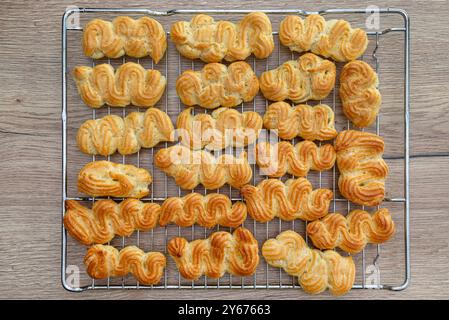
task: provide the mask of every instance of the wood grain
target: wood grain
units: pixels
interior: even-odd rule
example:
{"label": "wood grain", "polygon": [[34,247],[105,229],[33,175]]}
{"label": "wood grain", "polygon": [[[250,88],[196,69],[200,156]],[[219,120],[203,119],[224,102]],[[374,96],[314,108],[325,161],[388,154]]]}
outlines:
{"label": "wood grain", "polygon": [[[89,298],[154,299],[177,298],[197,299],[212,298],[274,299],[300,299],[317,298],[305,295],[301,290],[220,290],[170,291],[98,291],[75,294],[65,291],[60,284],[61,190],[61,126],[60,122],[61,102],[61,48],[61,16],[68,3],[60,1],[3,1],[0,5],[0,64],[2,68],[0,94],[0,145],[3,163],[0,169],[2,177],[0,211],[0,273],[0,298],[59,298],[78,299]],[[401,292],[369,290],[354,290],[342,299],[370,298],[374,299],[447,298],[449,290],[447,258],[449,254],[448,219],[449,199],[449,146],[447,139],[449,88],[446,78],[449,70],[445,59],[449,48],[448,25],[443,23],[449,4],[445,1],[366,1],[370,4],[404,8],[409,12],[412,23],[412,91],[411,212],[412,281],[409,288]],[[395,168],[400,161],[400,149],[394,144],[400,132],[396,109],[400,101],[400,84],[393,83],[381,88],[388,105],[383,105],[385,115],[382,119],[384,128],[392,139],[387,148],[387,155]],[[239,1],[230,0],[225,4],[212,4],[217,8],[296,8],[297,2],[288,0],[280,4],[274,1],[247,1],[241,6]],[[385,56],[381,78],[382,85],[397,76],[397,64],[401,63],[401,57],[391,58],[384,55],[396,54],[387,50],[381,53]],[[330,5],[325,1],[303,1],[300,8],[314,10],[333,7],[361,7],[358,1],[348,0]],[[118,7],[119,3],[103,1],[76,1],[77,6]],[[161,4],[153,2],[152,7],[163,10],[180,7],[179,2],[166,0]],[[213,1],[191,1],[188,5],[193,8],[207,8]],[[391,186],[398,186],[400,181],[400,165],[393,170]],[[401,238],[384,249],[394,251],[401,245]],[[126,2],[126,7],[139,7],[138,2]],[[401,188],[392,187],[391,193],[397,195]],[[331,298],[327,293],[318,298]],[[77,129],[74,121],[72,131]],[[420,12],[425,7],[425,13]]]}

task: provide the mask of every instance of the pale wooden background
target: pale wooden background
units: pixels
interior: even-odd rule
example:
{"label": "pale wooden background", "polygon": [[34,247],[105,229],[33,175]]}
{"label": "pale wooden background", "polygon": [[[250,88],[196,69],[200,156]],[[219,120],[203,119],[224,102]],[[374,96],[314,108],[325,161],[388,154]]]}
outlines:
{"label": "pale wooden background", "polygon": [[[86,1],[71,2],[53,1],[3,1],[0,5],[0,84],[0,134],[3,164],[1,168],[2,183],[0,189],[2,196],[0,218],[0,298],[143,298],[147,299],[176,298],[200,299],[205,298],[280,298],[305,299],[310,297],[299,291],[287,290],[253,290],[137,291],[91,292],[76,294],[66,292],[60,285],[60,238],[61,150],[60,115],[61,108],[60,79],[60,33],[62,13],[67,5],[90,6],[120,6],[106,2]],[[412,25],[412,88],[411,211],[412,282],[409,288],[401,292],[354,290],[344,298],[367,298],[447,298],[449,291],[448,265],[449,247],[448,227],[449,191],[449,145],[446,138],[448,116],[445,109],[449,100],[449,86],[446,81],[448,70],[446,55],[449,48],[447,33],[449,28],[445,22],[445,13],[449,8],[447,1],[368,1],[369,4],[404,8],[410,13]],[[312,10],[335,7],[361,7],[359,0],[329,4],[325,1],[286,1],[281,3],[274,1],[246,1],[242,8],[300,8]],[[190,0],[189,8],[224,7],[220,2]],[[179,0],[148,4],[153,8],[167,9],[181,7]],[[225,8],[237,8],[239,1],[229,1]],[[126,6],[140,6],[135,2],[126,2]],[[326,293],[318,298],[330,298]]]}

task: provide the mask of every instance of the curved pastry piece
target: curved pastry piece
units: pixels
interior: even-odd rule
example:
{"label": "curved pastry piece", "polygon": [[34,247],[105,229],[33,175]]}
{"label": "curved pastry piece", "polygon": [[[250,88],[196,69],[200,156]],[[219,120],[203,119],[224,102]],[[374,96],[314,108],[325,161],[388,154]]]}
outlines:
{"label": "curved pastry piece", "polygon": [[181,275],[185,278],[191,280],[195,280],[204,275],[213,278],[220,278],[227,272],[233,275],[240,276],[248,276],[254,273],[259,263],[258,246],[257,241],[249,230],[240,227],[231,234],[223,231],[213,233],[208,239],[200,240],[196,240],[189,243],[185,238],[177,237],[170,240],[167,247],[169,253],[175,261]]}
{"label": "curved pastry piece", "polygon": [[349,22],[342,20],[330,20],[326,21],[323,17],[317,14],[312,14],[303,20],[301,17],[292,15],[283,19],[280,24],[279,38],[282,44],[289,47],[293,51],[299,52],[310,51],[316,54],[341,62],[351,61],[356,59],[363,55],[368,45],[368,37],[364,30],[357,28],[352,28]]}
{"label": "curved pastry piece", "polygon": [[298,60],[287,61],[277,68],[263,73],[260,77],[260,89],[267,100],[278,101],[290,100],[297,104],[309,100],[321,100],[327,97],[334,87],[336,75],[336,67],[334,63],[328,60],[323,59],[311,53],[303,54]]}
{"label": "curved pastry piece", "polygon": [[254,12],[247,15],[237,24],[227,21],[216,21],[210,16],[203,14],[196,15],[190,22],[186,21],[178,21],[172,25],[170,35],[178,50],[182,55],[190,59],[194,59],[199,58],[206,62],[219,62],[223,59],[229,61],[244,60],[253,53],[255,57],[262,59],[267,58],[273,51],[274,45],[271,22],[266,14],[259,12]]}
{"label": "curved pastry piece", "polygon": [[321,250],[339,248],[349,253],[354,254],[363,250],[368,243],[380,244],[389,240],[395,232],[395,225],[388,210],[384,208],[377,211],[371,216],[368,212],[361,210],[352,210],[347,217],[337,213],[329,214],[320,220],[314,221],[307,226],[307,233],[316,248]]}
{"label": "curved pastry piece", "polygon": [[78,66],[73,69],[73,76],[77,86],[80,95],[84,103],[92,108],[99,108],[106,104],[112,107],[125,107],[130,104],[140,107],[153,107],[159,100],[164,92],[166,84],[166,78],[157,70],[146,70],[139,64],[128,62],[120,66],[116,70],[109,64],[99,64],[92,68],[87,66]]}
{"label": "curved pastry piece", "polygon": [[113,163],[108,161],[93,161],[84,166],[79,173],[78,178],[78,190],[83,193],[87,194],[94,197],[106,196],[119,197],[126,197],[141,198],[149,193],[148,185],[153,181],[151,175],[147,170],[130,165]]}
{"label": "curved pastry piece", "polygon": [[326,189],[317,189],[313,190],[311,183],[305,178],[299,178],[297,179],[289,179],[284,184],[281,180],[275,179],[266,179],[260,182],[257,186],[247,185],[241,188],[241,193],[244,198],[248,208],[248,212],[253,219],[259,222],[266,222],[278,217],[283,220],[290,221],[296,219],[301,219],[307,221],[312,221],[320,218],[324,216],[328,213],[330,202],[333,197],[333,191]]}
{"label": "curved pastry piece", "polygon": [[236,147],[243,147],[256,141],[262,128],[262,117],[256,112],[249,111],[241,113],[235,109],[223,108],[219,108],[213,111],[212,114],[200,113],[192,116],[193,108],[187,108],[178,116],[177,123],[177,130],[181,138],[181,143],[195,150],[205,148],[211,150],[220,150],[229,146]]}
{"label": "curved pastry piece", "polygon": [[262,246],[262,254],[269,265],[276,267],[281,268],[290,275],[298,277],[298,282],[304,291],[311,294],[318,294],[328,289],[334,295],[342,295],[348,292],[352,288],[355,278],[355,265],[351,256],[343,257],[334,251],[328,250],[323,252],[318,250],[309,248],[302,237],[294,231],[289,230],[281,233],[274,239],[269,239]]}
{"label": "curved pastry piece", "polygon": [[160,205],[155,203],[144,203],[137,199],[129,198],[119,203],[117,203],[112,200],[99,200],[94,203],[91,210],[77,201],[71,200],[66,200],[66,212],[64,216],[64,225],[71,236],[83,244],[86,245],[107,243],[113,239],[115,235],[122,236],[130,236],[135,230],[146,231],[153,229],[156,225],[161,212]]}
{"label": "curved pastry piece", "polygon": [[291,140],[297,137],[312,141],[317,140],[321,141],[330,140],[338,136],[334,126],[334,111],[328,106],[323,104],[312,106],[301,104],[293,107],[285,102],[275,102],[269,106],[263,118],[264,128],[273,130],[274,129],[278,130],[278,136],[282,139]]}
{"label": "curved pastry piece", "polygon": [[183,104],[190,106],[198,105],[207,109],[213,109],[220,106],[227,107],[234,107],[244,102],[252,101],[257,94],[259,89],[259,82],[254,72],[249,64],[243,61],[233,63],[228,66],[218,63],[211,63],[204,66],[202,70],[198,71],[188,70],[183,72],[178,78],[176,82],[176,91]]}
{"label": "curved pastry piece", "polygon": [[352,130],[348,130],[340,132],[336,139],[335,147],[337,152],[337,165],[340,172],[340,176],[338,182],[340,193],[347,199],[359,205],[376,206],[382,202],[385,196],[385,179],[388,174],[389,169],[382,157],[384,150],[384,142],[381,137],[371,133]]}
{"label": "curved pastry piece", "polygon": [[352,61],[345,65],[342,69],[340,76],[340,87],[339,91],[342,102],[342,105],[344,113],[357,127],[368,127],[374,123],[378,114],[382,100],[381,95],[378,89],[378,82],[379,84],[377,73],[372,69],[370,65],[362,61]]}
{"label": "curved pastry piece", "polygon": [[140,58],[149,55],[157,64],[163,56],[167,47],[166,34],[161,24],[157,21],[149,17],[143,17],[136,20],[127,16],[118,16],[111,22],[99,19],[90,20],[83,28],[83,38],[82,42],[85,55],[95,59],[103,58],[105,56],[109,58],[117,58],[126,55],[131,57]]}
{"label": "curved pastry piece", "polygon": [[88,120],[83,123],[79,129],[76,138],[79,149],[86,154],[95,155],[99,154],[105,156],[112,155],[117,151],[124,156],[138,152],[142,148],[152,148],[160,142],[170,141],[174,141],[174,128],[169,116],[162,111],[156,108],[150,108],[145,112],[133,112],[129,114],[124,118],[114,115],[108,115],[100,119]]}
{"label": "curved pastry piece", "polygon": [[128,246],[123,249],[119,250],[111,246],[98,244],[89,248],[84,258],[84,263],[86,267],[87,274],[92,278],[97,279],[102,279],[110,277],[118,277],[125,276],[130,273],[135,277],[140,284],[147,285],[151,285],[159,283],[164,271],[166,264],[166,258],[162,253],[156,252],[150,252],[146,253],[140,249],[134,246]]}
{"label": "curved pastry piece", "polygon": [[289,142],[283,141],[273,144],[266,142],[259,142],[256,146],[256,161],[261,171],[261,175],[266,175],[270,177],[282,177],[287,173],[299,177],[305,177],[310,170],[322,171],[331,169],[335,165],[336,155],[334,147],[330,144],[326,144],[322,146],[317,146],[314,142],[305,140],[298,143],[294,146]]}
{"label": "curved pastry piece", "polygon": [[207,151],[193,151],[186,147],[180,145],[176,145],[171,147],[159,150],[154,158],[154,164],[161,170],[168,175],[174,178],[177,185],[184,189],[193,189],[201,183],[207,189],[218,189],[227,183],[235,188],[239,188],[249,182],[252,177],[252,170],[248,162],[246,152],[241,152],[238,157],[228,154],[223,154],[217,158]]}

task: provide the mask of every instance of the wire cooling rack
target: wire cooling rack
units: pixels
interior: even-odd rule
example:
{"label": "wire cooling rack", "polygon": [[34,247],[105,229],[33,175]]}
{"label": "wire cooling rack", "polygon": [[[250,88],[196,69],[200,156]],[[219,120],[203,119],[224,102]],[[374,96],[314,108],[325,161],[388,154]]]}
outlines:
{"label": "wire cooling rack", "polygon": [[[410,47],[409,17],[404,10],[388,8],[375,9],[334,9],[315,12],[289,9],[283,10],[258,10],[268,14],[273,24],[275,49],[270,57],[262,60],[251,57],[247,59],[257,74],[275,68],[287,60],[296,59],[299,55],[280,45],[277,32],[280,20],[288,14],[297,14],[303,16],[314,13],[324,15],[326,19],[343,18],[349,21],[353,26],[367,29],[370,44],[362,59],[373,66],[379,75],[381,92],[384,99],[381,111],[373,128],[367,129],[383,136],[386,143],[385,158],[390,167],[390,176],[387,181],[387,197],[381,207],[390,208],[397,227],[397,235],[384,245],[368,245],[363,252],[354,256],[357,273],[354,289],[368,288],[398,290],[406,288],[410,282],[409,195],[409,102]],[[76,177],[78,172],[88,161],[105,159],[122,163],[128,163],[145,168],[152,173],[153,181],[150,196],[141,200],[160,202],[171,196],[182,196],[193,191],[204,194],[215,192],[226,194],[234,201],[242,200],[239,191],[226,186],[216,190],[209,190],[199,187],[194,190],[180,190],[172,180],[153,166],[153,156],[160,148],[167,147],[167,142],[150,149],[144,149],[132,156],[89,157],[81,153],[76,146],[75,139],[77,129],[85,120],[111,114],[123,115],[140,109],[134,107],[91,109],[83,104],[69,74],[75,65],[93,65],[107,62],[116,67],[125,62],[132,61],[142,64],[146,69],[157,69],[168,78],[166,91],[156,107],[165,111],[173,121],[184,107],[177,97],[174,84],[178,75],[186,69],[202,69],[203,62],[189,60],[181,57],[169,39],[166,55],[156,66],[150,58],[136,59],[128,58],[91,60],[83,55],[81,47],[82,27],[88,20],[95,18],[111,19],[118,15],[130,15],[137,18],[143,15],[155,16],[167,31],[176,20],[190,20],[193,15],[200,13],[212,14],[214,18],[237,21],[252,10],[181,10],[155,11],[144,9],[69,8],[63,15],[62,32],[62,217],[65,210],[64,201],[71,199],[82,201],[88,205],[97,199],[86,197],[76,191]],[[63,288],[76,292],[95,289],[172,289],[196,288],[219,289],[225,288],[240,289],[281,289],[299,288],[296,280],[281,270],[267,265],[262,258],[255,275],[247,277],[238,277],[226,275],[220,279],[202,278],[196,281],[187,281],[180,276],[172,259],[167,256],[167,268],[160,284],[151,286],[140,285],[132,276],[99,280],[90,279],[85,272],[82,261],[86,248],[71,238],[62,225],[62,242],[61,271]],[[158,227],[148,232],[135,232],[130,238],[116,238],[110,243],[119,249],[128,245],[136,245],[146,251],[152,250],[166,253],[166,244],[171,237],[182,236],[189,240],[206,238],[213,232],[220,230],[233,231],[229,228],[218,227],[211,229],[196,226],[181,228],[175,225]],[[253,232],[260,244],[287,229],[296,230],[308,240],[305,228],[307,223],[300,221],[284,222],[277,219],[266,223],[258,223],[249,217],[242,225]],[[328,188],[334,191],[334,198],[331,204],[332,211],[347,214],[350,210],[363,207],[354,205],[342,197],[336,187],[339,172],[334,167],[332,171],[310,173],[308,178],[316,188]],[[338,80],[331,96],[320,102],[333,107],[338,131],[350,128],[351,124],[343,115],[338,94]],[[252,110],[263,114],[269,103],[259,94],[253,102],[244,104],[236,108],[242,111]],[[253,185],[266,178],[260,175],[257,166],[253,164]],[[377,23],[374,29],[368,28],[368,19]],[[196,108],[194,112],[211,112]],[[337,64],[338,72],[343,64]],[[377,208],[365,208],[371,212]]]}

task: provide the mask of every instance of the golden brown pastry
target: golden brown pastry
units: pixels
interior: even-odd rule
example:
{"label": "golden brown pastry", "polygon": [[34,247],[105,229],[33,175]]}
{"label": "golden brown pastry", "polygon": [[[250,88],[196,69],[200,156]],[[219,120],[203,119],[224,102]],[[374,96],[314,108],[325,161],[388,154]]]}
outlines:
{"label": "golden brown pastry", "polygon": [[282,139],[291,140],[298,136],[307,140],[317,140],[321,141],[330,140],[338,136],[334,126],[334,112],[330,107],[324,104],[320,104],[315,106],[311,106],[302,104],[293,107],[284,101],[272,103],[268,108],[263,118],[264,128],[273,130],[274,129],[278,130],[278,136]]}
{"label": "golden brown pastry", "polygon": [[317,146],[314,142],[305,140],[298,143],[294,146],[289,142],[283,141],[273,144],[269,142],[259,142],[256,146],[256,161],[260,169],[260,174],[272,177],[283,177],[286,173],[299,177],[305,177],[310,170],[322,171],[331,169],[335,165],[336,153],[334,148],[331,144],[326,144],[322,146]]}
{"label": "golden brown pastry", "polygon": [[352,130],[347,130],[339,133],[336,140],[335,146],[337,153],[337,163],[340,173],[338,184],[340,192],[345,198],[357,204],[369,206],[375,206],[380,204],[383,200],[385,196],[385,179],[388,174],[389,169],[382,157],[384,150],[384,142],[381,137],[371,133]]}
{"label": "golden brown pastry", "polygon": [[252,177],[252,170],[248,162],[246,152],[243,152],[237,157],[230,154],[223,154],[217,158],[207,151],[191,151],[189,148],[179,145],[159,150],[154,158],[154,163],[157,167],[168,175],[174,178],[177,185],[184,189],[193,189],[201,183],[207,189],[218,189],[227,183],[235,188],[239,188],[249,182]]}
{"label": "golden brown pastry", "polygon": [[204,66],[202,70],[198,71],[188,70],[183,72],[178,78],[176,82],[176,91],[183,104],[190,106],[198,105],[204,108],[213,109],[220,106],[227,107],[234,107],[244,102],[252,101],[258,92],[259,88],[259,82],[254,72],[249,64],[243,61],[233,63],[228,66],[218,63],[211,63]]}
{"label": "golden brown pastry", "polygon": [[348,292],[352,288],[355,278],[355,265],[351,256],[343,257],[335,251],[328,250],[323,252],[318,250],[309,248],[302,237],[294,231],[289,230],[281,233],[274,239],[269,239],[262,246],[262,254],[269,265],[276,267],[281,268],[290,275],[298,277],[298,282],[304,291],[311,294],[318,294],[328,289],[334,295],[342,295]]}
{"label": "golden brown pastry", "polygon": [[140,249],[134,246],[127,246],[119,251],[111,246],[98,244],[89,248],[84,258],[84,263],[86,267],[87,274],[92,278],[97,279],[102,279],[110,277],[123,277],[130,273],[135,277],[140,284],[147,285],[153,285],[159,283],[164,271],[166,264],[166,259],[164,255],[158,252],[150,252],[146,253]]}
{"label": "golden brown pastry", "polygon": [[129,114],[124,118],[114,115],[108,115],[100,119],[88,120],[83,123],[79,129],[76,138],[79,149],[86,154],[95,155],[99,154],[105,156],[111,155],[117,151],[124,156],[138,152],[142,148],[152,148],[160,142],[170,141],[174,141],[174,128],[169,116],[162,111],[156,108],[150,108],[145,112],[133,112]]}
{"label": "golden brown pastry", "polygon": [[308,224],[307,229],[307,233],[316,248],[321,250],[339,248],[349,253],[354,254],[363,250],[368,243],[380,244],[389,240],[395,232],[395,225],[388,210],[384,208],[377,211],[371,216],[368,212],[361,210],[352,210],[347,217],[337,213],[330,214],[321,219]]}
{"label": "golden brown pastry", "polygon": [[142,198],[149,193],[148,185],[152,182],[151,174],[146,170],[142,168],[138,168],[132,165],[119,164],[108,161],[93,161],[84,166],[79,173],[78,178],[78,190],[83,193],[95,197],[105,196]]}
{"label": "golden brown pastry", "polygon": [[324,216],[328,213],[330,202],[333,197],[333,191],[326,189],[317,189],[313,190],[311,183],[305,178],[299,178],[297,179],[289,179],[284,184],[281,180],[275,179],[266,179],[261,181],[257,186],[247,185],[241,188],[241,193],[244,198],[247,205],[250,216],[255,220],[261,222],[266,222],[278,217],[283,220],[290,221],[296,219],[301,219],[307,221],[312,221],[320,218]]}
{"label": "golden brown pastry", "polygon": [[299,52],[310,51],[316,54],[341,62],[354,60],[364,54],[368,44],[368,38],[366,32],[359,28],[353,29],[348,21],[342,20],[336,20],[334,19],[326,21],[323,17],[317,14],[308,15],[304,20],[300,17],[294,15],[288,16],[281,21],[279,34],[279,38],[282,44],[289,47],[293,51]]}
{"label": "golden brown pastry", "polygon": [[210,16],[203,14],[196,15],[190,22],[186,21],[179,21],[173,24],[171,30],[170,35],[178,50],[182,55],[188,58],[193,59],[199,58],[206,62],[219,62],[223,59],[229,61],[244,60],[253,53],[257,58],[262,59],[267,58],[273,51],[274,45],[271,22],[266,14],[259,12],[248,13],[238,24],[227,21],[216,21]]}
{"label": "golden brown pastry", "polygon": [[99,64],[92,68],[87,66],[78,66],[73,69],[73,76],[75,81],[80,95],[85,104],[92,108],[99,108],[106,104],[112,107],[125,107],[130,104],[140,107],[153,107],[159,100],[164,92],[166,84],[166,78],[157,70],[146,70],[139,64],[128,62],[120,66],[116,70],[109,64]]}
{"label": "golden brown pastry", "polygon": [[256,112],[249,111],[241,113],[235,109],[223,108],[219,108],[215,110],[210,114],[202,113],[192,115],[193,108],[187,108],[178,116],[177,123],[177,131],[181,138],[181,143],[195,150],[201,149],[205,147],[210,150],[220,150],[229,146],[236,147],[243,147],[256,141],[262,128],[262,117]]}
{"label": "golden brown pastry", "polygon": [[126,55],[137,58],[140,58],[149,55],[157,64],[163,56],[167,46],[166,34],[161,24],[155,20],[149,17],[142,17],[136,20],[127,16],[118,16],[111,22],[99,19],[94,19],[88,22],[84,27],[82,43],[85,55],[97,59],[105,57],[116,58]]}
{"label": "golden brown pastry", "polygon": [[334,87],[336,75],[336,67],[334,63],[328,60],[323,59],[311,53],[303,54],[298,60],[287,61],[277,68],[263,73],[260,77],[260,89],[267,100],[278,101],[290,100],[297,104],[309,100],[321,100],[327,97]]}
{"label": "golden brown pastry", "polygon": [[255,271],[259,262],[258,247],[257,241],[249,230],[240,227],[231,234],[223,231],[213,233],[208,239],[200,240],[196,240],[189,243],[185,238],[177,237],[170,240],[167,247],[169,253],[175,261],[181,275],[185,278],[191,280],[195,280],[204,275],[213,278],[220,278],[227,272],[233,275],[242,276],[247,276],[252,275]]}
{"label": "golden brown pastry", "polygon": [[345,65],[342,69],[340,76],[340,87],[339,91],[342,102],[343,111],[348,118],[358,127],[367,127],[374,123],[378,114],[382,100],[380,92],[377,88],[379,83],[377,73],[372,69],[370,65],[362,61],[352,61]]}

